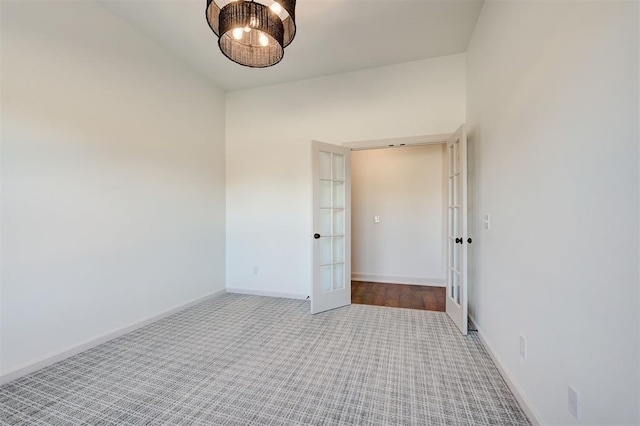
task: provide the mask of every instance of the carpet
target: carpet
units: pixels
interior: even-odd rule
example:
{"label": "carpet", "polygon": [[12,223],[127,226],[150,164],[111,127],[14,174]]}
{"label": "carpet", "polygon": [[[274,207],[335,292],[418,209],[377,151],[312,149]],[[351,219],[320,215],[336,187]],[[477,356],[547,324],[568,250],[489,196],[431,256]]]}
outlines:
{"label": "carpet", "polygon": [[0,387],[0,424],[5,425],[343,425],[516,425],[530,424],[475,334],[462,336],[445,313],[361,305],[354,305],[311,316],[308,301],[230,294],[225,294]]}

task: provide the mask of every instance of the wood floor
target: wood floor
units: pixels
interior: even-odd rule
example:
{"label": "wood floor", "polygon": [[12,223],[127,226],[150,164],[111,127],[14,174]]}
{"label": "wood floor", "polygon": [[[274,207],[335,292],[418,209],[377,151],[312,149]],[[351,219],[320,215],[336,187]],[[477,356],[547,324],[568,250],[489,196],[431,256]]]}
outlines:
{"label": "wood floor", "polygon": [[352,281],[351,294],[351,303],[358,304],[373,305],[406,308],[436,311],[445,311],[446,298],[446,291],[444,287],[438,287],[415,285],[407,285]]}

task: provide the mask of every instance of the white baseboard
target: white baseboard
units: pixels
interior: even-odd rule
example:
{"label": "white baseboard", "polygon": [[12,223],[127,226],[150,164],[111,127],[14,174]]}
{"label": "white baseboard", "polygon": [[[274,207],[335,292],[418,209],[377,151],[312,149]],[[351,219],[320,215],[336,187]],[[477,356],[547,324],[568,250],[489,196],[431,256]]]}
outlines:
{"label": "white baseboard", "polygon": [[412,277],[393,276],[359,273],[352,273],[351,278],[354,281],[401,284],[446,287],[446,278],[434,278]]}
{"label": "white baseboard", "polygon": [[258,290],[241,288],[233,287],[227,287],[226,292],[229,293],[242,294],[262,296],[274,297],[303,300],[310,296],[308,294],[304,294],[277,292]]}
{"label": "white baseboard", "polygon": [[473,317],[469,315],[469,318],[476,330],[478,330],[478,335],[482,344],[498,369],[501,375],[525,413],[532,425],[537,426],[545,424],[540,416],[536,412],[533,406],[524,393],[518,382],[512,375],[502,360],[497,354],[477,323]]}
{"label": "white baseboard", "polygon": [[92,339],[83,342],[56,353],[49,355],[2,373],[0,376],[0,385],[4,384],[31,373],[75,355],[95,347],[99,345],[169,316],[206,300],[211,299],[225,293],[225,289],[222,289],[197,298],[141,320],[127,325]]}

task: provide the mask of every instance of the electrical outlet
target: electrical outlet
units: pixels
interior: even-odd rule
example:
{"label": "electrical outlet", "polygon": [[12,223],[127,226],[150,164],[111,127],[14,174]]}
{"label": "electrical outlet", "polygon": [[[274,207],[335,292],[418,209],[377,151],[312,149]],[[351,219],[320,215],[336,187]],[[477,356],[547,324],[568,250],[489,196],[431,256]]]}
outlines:
{"label": "electrical outlet", "polygon": [[524,336],[520,335],[519,340],[519,351],[520,355],[523,360],[526,360],[527,356],[527,344],[526,339]]}
{"label": "electrical outlet", "polygon": [[490,228],[490,215],[485,213],[483,222],[484,226],[484,229],[489,230]]}
{"label": "electrical outlet", "polygon": [[254,266],[253,270],[253,274],[257,276],[259,273],[259,268],[258,266]]}
{"label": "electrical outlet", "polygon": [[568,388],[568,407],[569,411],[574,418],[580,419],[580,411],[579,396],[577,391],[570,385]]}

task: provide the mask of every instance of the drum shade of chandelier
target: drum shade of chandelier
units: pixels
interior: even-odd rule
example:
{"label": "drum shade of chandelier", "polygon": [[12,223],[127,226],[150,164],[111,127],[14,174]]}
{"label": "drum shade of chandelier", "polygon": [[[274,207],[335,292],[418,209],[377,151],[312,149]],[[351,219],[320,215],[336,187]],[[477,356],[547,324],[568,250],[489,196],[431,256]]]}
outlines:
{"label": "drum shade of chandelier", "polygon": [[284,53],[284,48],[290,44],[296,34],[295,13],[296,0],[207,0],[206,17],[209,25],[218,38],[218,44],[223,54],[236,63],[253,68],[262,68],[274,65],[282,60]]}

